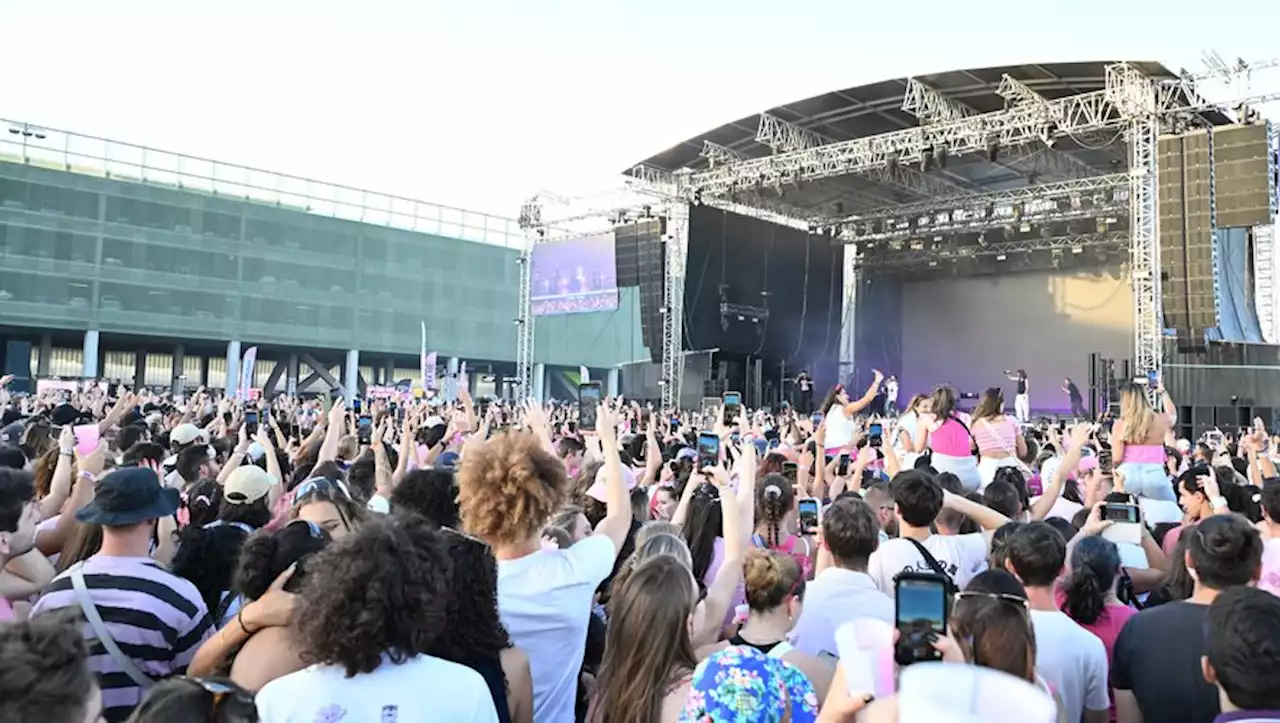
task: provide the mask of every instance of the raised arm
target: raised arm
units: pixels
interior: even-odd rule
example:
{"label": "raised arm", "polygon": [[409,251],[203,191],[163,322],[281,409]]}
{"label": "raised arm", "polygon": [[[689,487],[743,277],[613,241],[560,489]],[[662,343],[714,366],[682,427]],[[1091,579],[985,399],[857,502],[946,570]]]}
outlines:
{"label": "raised arm", "polygon": [[870,405],[877,395],[884,378],[883,373],[878,370],[874,370],[874,379],[867,391],[861,398],[852,402],[845,407],[846,414],[851,418]]}

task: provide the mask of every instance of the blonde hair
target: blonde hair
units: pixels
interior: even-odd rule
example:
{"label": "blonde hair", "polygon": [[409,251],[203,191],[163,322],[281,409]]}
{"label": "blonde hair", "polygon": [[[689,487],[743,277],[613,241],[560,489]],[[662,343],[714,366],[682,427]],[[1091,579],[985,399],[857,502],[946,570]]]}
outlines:
{"label": "blonde hair", "polygon": [[1150,436],[1156,425],[1156,415],[1149,402],[1144,387],[1135,383],[1128,383],[1122,387],[1120,395],[1121,412],[1120,419],[1123,429],[1122,442],[1129,444],[1143,444]]}

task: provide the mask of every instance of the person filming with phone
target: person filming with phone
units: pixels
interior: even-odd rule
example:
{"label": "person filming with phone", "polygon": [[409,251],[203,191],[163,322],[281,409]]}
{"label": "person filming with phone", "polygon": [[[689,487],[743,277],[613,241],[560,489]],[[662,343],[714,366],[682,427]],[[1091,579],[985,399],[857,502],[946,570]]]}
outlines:
{"label": "person filming with phone", "polygon": [[874,380],[864,395],[859,399],[851,401],[847,391],[842,383],[834,387],[823,402],[820,411],[823,415],[826,427],[825,437],[826,457],[833,457],[840,454],[841,450],[851,444],[856,433],[855,417],[872,404],[879,392],[884,376],[879,370],[873,370]]}

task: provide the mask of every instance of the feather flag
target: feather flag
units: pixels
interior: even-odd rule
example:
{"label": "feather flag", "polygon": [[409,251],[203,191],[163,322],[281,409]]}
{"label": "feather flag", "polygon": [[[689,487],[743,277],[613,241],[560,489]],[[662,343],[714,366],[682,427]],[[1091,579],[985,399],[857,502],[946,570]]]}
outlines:
{"label": "feather flag", "polygon": [[457,383],[459,391],[468,392],[469,394],[469,380],[467,373],[466,360],[461,361],[459,366]]}
{"label": "feather flag", "polygon": [[242,360],[242,367],[240,374],[239,382],[237,386],[237,398],[242,401],[248,399],[249,390],[253,385],[254,381],[253,374],[258,348],[254,346],[245,351]]}
{"label": "feather flag", "polygon": [[580,366],[580,384],[586,384],[590,382],[590,374],[588,368],[585,366]]}
{"label": "feather flag", "polygon": [[425,389],[437,389],[437,352],[431,352],[425,356],[423,363],[424,367],[423,374],[423,385]]}
{"label": "feather flag", "polygon": [[426,328],[425,321],[421,321],[420,366],[420,374],[421,384],[425,390],[427,383],[428,356],[427,351]]}

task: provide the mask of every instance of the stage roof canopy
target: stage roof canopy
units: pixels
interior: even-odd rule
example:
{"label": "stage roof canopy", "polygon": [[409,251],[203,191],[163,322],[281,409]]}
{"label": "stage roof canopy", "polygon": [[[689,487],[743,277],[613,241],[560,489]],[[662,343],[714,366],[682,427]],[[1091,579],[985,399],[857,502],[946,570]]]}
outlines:
{"label": "stage roof canopy", "polygon": [[[757,203],[787,215],[835,216],[964,193],[1006,190],[1032,185],[1125,171],[1128,150],[1121,132],[1109,130],[1079,137],[1061,138],[1052,148],[1038,143],[999,152],[994,163],[983,152],[946,159],[945,167],[903,169],[905,173],[842,176],[780,189],[763,189]],[[764,114],[819,135],[824,142],[841,142],[922,125],[916,116],[902,109],[910,78],[898,78],[826,93],[780,106],[729,123],[693,137],[638,163],[664,171],[707,168],[710,160],[702,155],[707,141],[747,158],[767,157],[773,150],[756,138]],[[1104,89],[1106,66],[1118,61],[1092,62],[1034,64],[959,70],[916,76],[914,80],[976,113],[1004,110],[1006,100],[996,92],[1006,74],[1049,100]],[[1174,78],[1177,74],[1158,62],[1129,61],[1151,78]],[[1204,116],[1215,125],[1231,121],[1215,112]]]}

